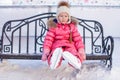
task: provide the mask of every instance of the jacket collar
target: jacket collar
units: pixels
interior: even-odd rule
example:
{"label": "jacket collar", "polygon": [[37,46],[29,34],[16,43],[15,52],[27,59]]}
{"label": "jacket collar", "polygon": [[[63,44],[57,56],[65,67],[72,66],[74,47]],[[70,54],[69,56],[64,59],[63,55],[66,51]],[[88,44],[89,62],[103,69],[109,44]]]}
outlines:
{"label": "jacket collar", "polygon": [[[50,18],[47,23],[48,28],[52,27],[56,27],[58,23],[60,26],[61,23],[59,23],[58,22],[56,18]],[[72,17],[71,18],[71,22],[68,24],[73,23],[75,25],[79,24],[78,23],[78,20],[76,18]]]}

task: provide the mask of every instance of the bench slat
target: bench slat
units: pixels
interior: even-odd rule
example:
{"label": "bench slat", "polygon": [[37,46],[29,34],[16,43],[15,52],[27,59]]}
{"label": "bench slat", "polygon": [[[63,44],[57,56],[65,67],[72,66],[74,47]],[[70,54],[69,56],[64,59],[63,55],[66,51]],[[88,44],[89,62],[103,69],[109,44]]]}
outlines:
{"label": "bench slat", "polygon": [[87,60],[109,60],[110,58],[110,56],[106,55],[97,55],[93,54],[95,55],[89,54],[87,54],[86,57]]}
{"label": "bench slat", "polygon": [[[0,58],[3,59],[41,59],[41,55],[17,55],[13,54],[15,55],[11,54],[13,55],[9,54],[2,54],[1,56],[0,54]],[[87,54],[86,56],[86,60],[109,60],[110,58],[110,56],[106,55],[97,55]]]}

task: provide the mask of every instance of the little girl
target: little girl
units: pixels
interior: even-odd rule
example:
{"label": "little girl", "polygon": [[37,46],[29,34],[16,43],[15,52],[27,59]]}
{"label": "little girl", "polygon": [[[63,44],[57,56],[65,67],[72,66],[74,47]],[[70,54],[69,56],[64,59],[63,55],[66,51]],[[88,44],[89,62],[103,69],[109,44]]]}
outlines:
{"label": "little girl", "polygon": [[43,50],[42,60],[44,61],[48,60],[48,63],[51,69],[55,69],[60,66],[63,59],[67,61],[68,63],[68,64],[77,69],[80,69],[81,68],[81,64],[86,58],[86,56],[84,50],[84,45],[82,41],[82,39],[77,29],[77,19],[76,19],[72,17],[71,16],[69,8],[69,4],[66,2],[63,1],[59,3],[57,10],[57,14],[56,18],[50,19],[48,22],[49,31],[47,33],[44,41]]}

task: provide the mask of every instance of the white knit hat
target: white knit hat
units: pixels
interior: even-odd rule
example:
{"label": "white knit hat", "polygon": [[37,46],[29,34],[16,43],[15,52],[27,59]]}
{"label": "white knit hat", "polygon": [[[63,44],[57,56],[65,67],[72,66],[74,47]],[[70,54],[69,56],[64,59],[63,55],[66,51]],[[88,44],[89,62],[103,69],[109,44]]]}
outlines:
{"label": "white knit hat", "polygon": [[69,19],[68,23],[72,22],[71,21],[71,15],[69,5],[67,2],[63,1],[59,3],[57,10],[57,15],[56,16],[59,23],[58,17],[60,13],[65,12],[69,15]]}

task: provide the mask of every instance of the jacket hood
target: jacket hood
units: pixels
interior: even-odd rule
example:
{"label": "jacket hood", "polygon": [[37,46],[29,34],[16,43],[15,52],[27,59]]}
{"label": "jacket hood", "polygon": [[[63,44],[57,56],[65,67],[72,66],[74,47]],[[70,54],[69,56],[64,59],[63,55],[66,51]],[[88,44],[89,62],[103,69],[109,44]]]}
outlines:
{"label": "jacket hood", "polygon": [[[56,27],[57,21],[58,20],[54,17],[55,18],[50,18],[47,23],[48,28],[52,27]],[[76,26],[78,23],[78,19],[73,17],[71,17],[71,23],[75,24]]]}

